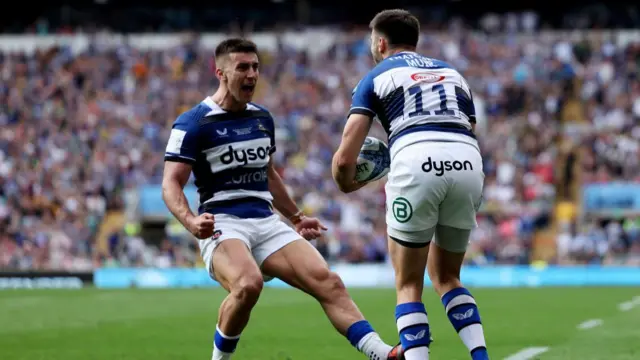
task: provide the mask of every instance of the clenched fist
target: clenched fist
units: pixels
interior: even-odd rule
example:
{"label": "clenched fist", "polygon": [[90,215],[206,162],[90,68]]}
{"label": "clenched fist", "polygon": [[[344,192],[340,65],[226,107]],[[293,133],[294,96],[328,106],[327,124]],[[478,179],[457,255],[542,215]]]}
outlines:
{"label": "clenched fist", "polygon": [[194,218],[189,222],[189,227],[188,229],[196,238],[201,239],[205,239],[210,237],[213,235],[215,222],[214,219],[214,215],[208,213],[204,213]]}
{"label": "clenched fist", "polygon": [[326,231],[327,229],[318,219],[309,217],[302,217],[295,224],[296,231],[307,240],[314,240],[322,235],[322,231]]}

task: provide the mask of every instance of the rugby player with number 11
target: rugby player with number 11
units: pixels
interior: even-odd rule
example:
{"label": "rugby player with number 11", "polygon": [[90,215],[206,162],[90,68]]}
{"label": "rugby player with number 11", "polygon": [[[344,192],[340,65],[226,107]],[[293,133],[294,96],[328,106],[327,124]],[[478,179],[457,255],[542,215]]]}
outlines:
{"label": "rugby player with number 11", "polygon": [[419,21],[406,10],[386,10],[375,16],[371,23],[371,51],[376,65],[354,89],[352,104],[339,149],[334,156],[333,167],[334,179],[343,192],[352,192],[365,185],[355,181],[357,158],[374,118],[378,119],[389,135],[390,168],[385,189],[387,205],[386,219],[390,258],[395,272],[397,299],[396,320],[404,357],[408,360],[429,359],[430,329],[426,310],[422,301],[425,267],[436,291],[440,295],[449,319],[468,349],[473,360],[489,360],[482,324],[476,302],[459,278],[471,230],[476,226],[476,212],[481,202],[484,178],[481,153],[474,132],[475,112],[471,90],[462,75],[445,62],[416,53],[420,30]]}

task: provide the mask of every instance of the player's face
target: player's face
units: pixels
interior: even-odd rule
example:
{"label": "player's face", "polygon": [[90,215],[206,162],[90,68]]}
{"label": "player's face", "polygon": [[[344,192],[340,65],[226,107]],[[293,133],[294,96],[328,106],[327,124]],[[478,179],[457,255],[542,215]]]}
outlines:
{"label": "player's face", "polygon": [[259,75],[259,62],[257,54],[253,53],[231,53],[229,56],[229,62],[225,72],[226,84],[230,92],[236,101],[243,103],[247,103],[252,100]]}
{"label": "player's face", "polygon": [[376,64],[383,60],[383,56],[382,53],[384,52],[386,43],[383,37],[379,36],[379,35],[372,31],[371,36],[371,52],[373,59]]}

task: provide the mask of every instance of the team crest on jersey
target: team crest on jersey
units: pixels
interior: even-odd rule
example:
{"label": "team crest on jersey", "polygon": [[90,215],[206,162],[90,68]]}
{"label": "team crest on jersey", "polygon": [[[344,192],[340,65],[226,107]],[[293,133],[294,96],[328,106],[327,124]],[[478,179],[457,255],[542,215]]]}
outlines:
{"label": "team crest on jersey", "polygon": [[222,231],[220,230],[215,230],[212,236],[213,241],[214,240],[218,239],[222,235]]}
{"label": "team crest on jersey", "polygon": [[419,73],[415,73],[411,75],[411,79],[417,82],[434,83],[441,81],[445,79],[445,76],[440,75],[426,72],[421,72]]}

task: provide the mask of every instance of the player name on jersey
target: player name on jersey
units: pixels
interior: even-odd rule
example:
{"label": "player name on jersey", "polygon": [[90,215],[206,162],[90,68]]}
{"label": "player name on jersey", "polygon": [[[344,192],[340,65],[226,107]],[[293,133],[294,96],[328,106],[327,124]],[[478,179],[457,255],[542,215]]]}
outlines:
{"label": "player name on jersey", "polygon": [[401,52],[382,61],[361,80],[354,90],[350,113],[359,113],[375,117],[382,125],[389,136],[391,145],[396,138],[412,132],[434,130],[439,132],[458,133],[473,137],[470,124],[475,122],[475,113],[472,94],[467,83],[461,74],[445,62],[412,52]]}

